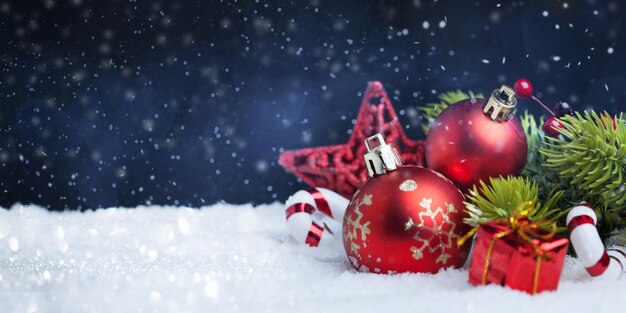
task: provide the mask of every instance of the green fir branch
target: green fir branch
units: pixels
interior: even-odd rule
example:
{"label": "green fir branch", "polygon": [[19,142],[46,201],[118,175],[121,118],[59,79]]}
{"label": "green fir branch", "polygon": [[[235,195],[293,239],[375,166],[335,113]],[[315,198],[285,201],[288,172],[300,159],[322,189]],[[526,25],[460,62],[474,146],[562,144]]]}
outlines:
{"label": "green fir branch", "polygon": [[[548,219],[564,224],[563,215],[568,211],[557,208],[567,209],[582,201],[587,201],[594,207],[599,219],[598,228],[602,237],[607,238],[617,230],[626,226],[626,155],[626,118],[623,114],[615,117],[615,129],[612,120],[608,114],[599,115],[594,112],[579,113],[559,119],[564,126],[558,138],[546,137],[541,128],[544,121],[542,117],[538,119],[527,112],[520,116],[521,123],[526,135],[528,144],[528,159],[521,178],[498,178],[471,190],[468,195],[467,210],[470,216],[465,222],[475,225],[481,222],[508,217],[522,201],[531,201],[540,206],[535,208],[533,219]],[[427,104],[417,109],[421,112],[421,126],[425,134],[439,114],[451,104],[469,98],[482,97],[482,95],[456,90],[439,95],[439,102]],[[547,199],[541,206],[541,199]]]}
{"label": "green fir branch", "polygon": [[424,134],[428,134],[431,125],[438,116],[444,110],[450,105],[463,100],[473,98],[483,98],[482,94],[476,94],[472,91],[464,92],[460,90],[450,91],[440,94],[438,98],[441,101],[434,103],[429,103],[425,105],[418,108],[421,113],[422,120],[421,125]]}
{"label": "green fir branch", "polygon": [[531,202],[534,206],[528,217],[533,220],[537,221],[542,220],[555,221],[567,212],[566,210],[560,210],[557,206],[563,195],[563,191],[558,191],[549,196],[544,203],[539,196],[539,188],[537,184],[528,178],[508,176],[510,177],[489,178],[489,185],[481,180],[480,187],[474,186],[467,195],[466,210],[470,217],[464,220],[465,223],[472,226],[487,222],[509,218],[515,214],[515,210],[525,203]]}
{"label": "green fir branch", "polygon": [[526,110],[520,117],[521,123],[526,135],[528,146],[528,154],[527,161],[521,176],[528,178],[537,183],[539,190],[539,198],[544,199],[550,195],[561,190],[565,193],[558,204],[558,207],[570,207],[575,203],[586,201],[592,203],[591,199],[578,189],[571,187],[569,180],[561,177],[558,172],[545,168],[543,164],[547,162],[546,156],[538,152],[546,147],[545,141],[546,137],[541,128],[544,122],[543,118],[537,119]]}
{"label": "green fir branch", "polygon": [[559,173],[560,177],[568,180],[573,188],[581,190],[589,197],[597,197],[606,209],[613,212],[624,210],[626,203],[626,126],[621,116],[613,119],[606,113],[599,115],[594,111],[562,117],[560,120],[564,127],[560,132],[562,136],[555,138],[548,137],[544,138],[544,147],[540,149],[540,153],[546,157],[545,167]]}

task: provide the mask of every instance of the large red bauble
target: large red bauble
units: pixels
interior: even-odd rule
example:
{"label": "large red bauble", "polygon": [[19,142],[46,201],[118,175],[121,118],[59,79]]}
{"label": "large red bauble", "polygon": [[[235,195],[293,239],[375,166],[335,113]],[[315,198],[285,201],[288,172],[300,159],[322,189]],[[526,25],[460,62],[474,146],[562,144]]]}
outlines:
{"label": "large red bauble", "polygon": [[344,247],[351,263],[357,270],[378,273],[394,273],[411,272],[434,273],[445,267],[459,267],[463,265],[467,257],[470,244],[458,248],[457,239],[469,230],[462,220],[466,216],[463,203],[464,197],[451,181],[440,174],[426,168],[414,166],[401,166],[396,170],[371,178],[356,192],[345,213],[343,223],[343,237]]}
{"label": "large red bauble", "polygon": [[481,180],[486,181],[491,177],[518,175],[524,167],[527,157],[527,142],[525,133],[517,117],[510,113],[505,121],[493,120],[483,112],[487,99],[468,99],[456,103],[445,109],[432,124],[426,139],[425,155],[428,167],[446,176],[460,187],[462,191],[466,191]]}

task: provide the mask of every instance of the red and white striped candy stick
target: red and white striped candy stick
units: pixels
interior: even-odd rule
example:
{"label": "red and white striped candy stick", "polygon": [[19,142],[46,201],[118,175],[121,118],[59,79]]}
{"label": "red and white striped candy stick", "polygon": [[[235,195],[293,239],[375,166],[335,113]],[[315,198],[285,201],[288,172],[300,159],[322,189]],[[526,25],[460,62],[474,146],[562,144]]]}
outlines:
{"label": "red and white striped candy stick", "polygon": [[286,202],[286,218],[287,226],[293,238],[300,242],[305,243],[313,247],[324,245],[333,240],[338,236],[341,237],[342,224],[344,214],[349,202],[349,200],[330,190],[323,188],[313,188],[305,190],[300,190],[290,197]]}
{"label": "red and white striped candy stick", "polygon": [[595,213],[589,204],[583,202],[574,207],[568,214],[566,219],[568,231],[570,235],[570,240],[579,259],[591,277],[603,277],[617,279],[624,273],[626,264],[626,248],[619,246],[613,246],[605,251],[604,245],[596,228],[597,218]]}

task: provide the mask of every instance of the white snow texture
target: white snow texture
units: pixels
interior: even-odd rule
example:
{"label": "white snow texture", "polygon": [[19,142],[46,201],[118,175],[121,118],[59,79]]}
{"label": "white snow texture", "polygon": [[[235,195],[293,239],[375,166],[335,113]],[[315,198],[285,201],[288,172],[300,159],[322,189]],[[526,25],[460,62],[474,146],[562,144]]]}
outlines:
{"label": "white snow texture", "polygon": [[9,210],[0,210],[0,312],[241,312],[527,312],[622,312],[626,306],[626,278],[619,281],[591,281],[578,261],[572,258],[567,259],[558,291],[532,296],[498,286],[475,287],[468,284],[466,270],[446,270],[435,275],[423,274],[382,275],[355,272],[348,263],[340,242],[325,248],[311,248],[295,242],[289,236],[285,225],[283,204],[256,206],[219,204],[199,209],[166,207],[113,208],[87,212],[50,212],[38,207],[16,205]]}

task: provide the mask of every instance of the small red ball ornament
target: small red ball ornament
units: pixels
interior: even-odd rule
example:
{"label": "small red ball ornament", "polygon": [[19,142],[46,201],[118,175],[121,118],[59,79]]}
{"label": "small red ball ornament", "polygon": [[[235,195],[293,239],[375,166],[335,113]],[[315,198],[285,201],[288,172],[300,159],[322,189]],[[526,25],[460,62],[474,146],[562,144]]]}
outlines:
{"label": "small red ball ornament", "polygon": [[528,98],[532,96],[533,94],[533,89],[532,85],[529,80],[523,78],[519,78],[514,84],[514,90],[517,96],[521,98]]}
{"label": "small red ball ornament", "polygon": [[[415,166],[403,166],[397,151],[391,144],[386,144],[381,135],[375,135],[366,140],[367,151],[365,158],[370,178],[354,195],[344,215],[342,236],[345,250],[353,267],[360,271],[386,274],[408,272],[435,273],[445,267],[461,267],[467,258],[469,245],[458,247],[457,240],[470,229],[463,221],[466,216],[463,205],[464,197],[454,184],[442,175],[426,168]],[[373,146],[372,142],[379,144]]]}
{"label": "small red ball ornament", "polygon": [[559,129],[563,129],[565,127],[564,126],[556,117],[552,116],[547,119],[542,125],[542,129],[546,136],[553,137],[558,137],[560,134]]}
{"label": "small red ball ornament", "polygon": [[446,176],[460,187],[462,191],[466,191],[481,180],[486,181],[490,177],[518,175],[524,167],[527,156],[527,142],[525,133],[518,118],[511,113],[515,108],[517,102],[514,91],[505,85],[498,89],[494,90],[489,100],[481,99],[469,99],[458,102],[445,109],[432,124],[426,140],[425,154],[428,167]]}

